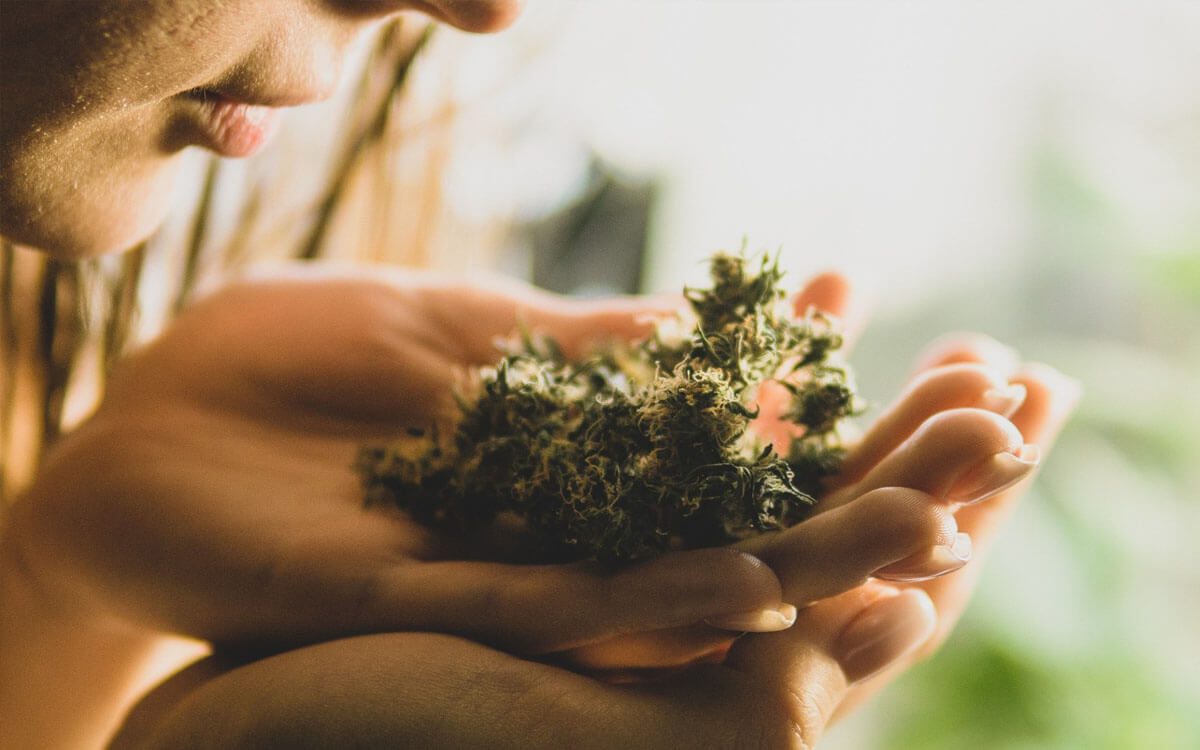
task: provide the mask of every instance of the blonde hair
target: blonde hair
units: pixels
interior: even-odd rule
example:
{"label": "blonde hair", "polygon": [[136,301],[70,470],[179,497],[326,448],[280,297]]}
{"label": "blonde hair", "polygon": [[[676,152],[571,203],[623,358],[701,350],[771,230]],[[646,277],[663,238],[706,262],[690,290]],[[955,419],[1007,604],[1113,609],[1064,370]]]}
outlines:
{"label": "blonde hair", "polygon": [[[454,141],[457,104],[445,92],[448,67],[438,57],[453,50],[431,51],[434,26],[409,20],[389,24],[374,38],[356,86],[346,90],[343,99],[317,108],[326,122],[286,128],[279,142],[259,157],[238,164],[203,156],[195,164],[197,186],[186,209],[175,214],[153,237],[125,254],[76,262],[60,261],[4,243],[0,250],[0,516],[33,475],[48,445],[95,408],[112,365],[133,345],[154,335],[201,287],[237,277],[251,265],[265,261],[331,259],[419,266],[462,264],[461,238],[469,234],[474,253],[498,233],[478,225],[462,227],[446,209],[441,182]],[[326,144],[330,128],[341,137],[331,148]]]}

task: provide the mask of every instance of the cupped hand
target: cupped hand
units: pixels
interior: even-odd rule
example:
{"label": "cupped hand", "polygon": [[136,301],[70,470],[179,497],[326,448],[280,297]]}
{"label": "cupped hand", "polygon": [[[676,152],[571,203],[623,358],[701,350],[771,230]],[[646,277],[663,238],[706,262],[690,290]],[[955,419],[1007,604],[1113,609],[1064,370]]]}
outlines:
{"label": "cupped hand", "polygon": [[[113,376],[100,411],[59,443],[12,520],[25,561],[50,597],[124,620],[222,643],[286,645],[362,633],[414,630],[456,634],[521,654],[561,653],[567,661],[590,667],[665,666],[691,654],[695,642],[670,635],[673,628],[687,627],[706,644],[727,639],[729,631],[787,628],[795,611],[784,604],[777,575],[754,557],[728,548],[671,554],[610,574],[588,565],[510,565],[496,551],[420,527],[398,512],[366,511],[352,465],[358,445],[448,416],[454,382],[471,367],[495,361],[495,337],[509,335],[520,322],[557,338],[569,354],[583,352],[598,338],[644,335],[648,314],[669,311],[676,301],[572,302],[516,284],[484,284],[416,274],[321,269],[291,272],[239,284],[198,303],[152,345],[130,357]],[[874,527],[858,523],[850,511],[838,537],[814,525],[774,545],[775,558],[799,566],[819,548],[846,560],[837,579],[808,575],[812,590],[792,590],[805,601],[833,593],[928,542],[923,527],[881,549],[855,541]],[[574,650],[593,643],[599,651]]]}
{"label": "cupped hand", "polygon": [[572,302],[519,285],[473,283],[427,275],[323,269],[292,272],[238,284],[200,302],[151,345],[129,357],[114,375],[99,411],[55,446],[30,493],[15,507],[9,532],[44,594],[66,607],[227,644],[297,644],[353,634],[404,630],[452,633],[521,654],[547,653],[627,633],[668,628],[781,605],[775,573],[751,556],[727,548],[672,554],[610,574],[586,565],[513,565],[481,559],[491,554],[412,523],[402,513],[366,509],[352,464],[362,441],[396,436],[406,425],[425,426],[452,410],[452,385],[466,369],[496,360],[495,338],[523,323],[556,337],[568,351],[581,351],[597,338],[645,333],[644,314],[664,310],[646,301]]}
{"label": "cupped hand", "polygon": [[[861,466],[892,465],[891,488],[872,481],[839,490],[837,510],[779,535],[745,544],[785,577],[786,587],[755,557],[723,549],[674,554],[609,575],[586,565],[518,566],[472,559],[494,554],[412,524],[401,513],[365,512],[351,463],[362,440],[393,436],[400,425],[425,425],[448,412],[452,382],[468,368],[495,360],[494,340],[522,321],[559,339],[569,351],[582,351],[598,337],[638,335],[646,331],[645,314],[664,310],[642,301],[573,303],[520,286],[472,284],[427,276],[339,274],[319,271],[244,283],[201,302],[154,345],[131,358],[114,377],[101,410],[55,449],[31,494],[13,516],[26,559],[50,595],[149,626],[227,643],[298,643],[373,631],[420,630],[456,634],[521,654],[557,653],[569,663],[595,668],[672,666],[727,644],[729,637],[701,620],[739,631],[785,628],[791,616],[785,601],[801,605],[851,588],[882,569],[908,578],[962,563],[944,557],[958,539],[952,516],[920,482],[921,450],[887,463],[888,451],[868,449],[912,432],[914,421],[869,433],[858,452]],[[912,389],[892,411],[933,413],[947,402],[941,388]],[[838,280],[826,276],[811,283],[797,301],[837,311]],[[959,422],[964,430],[977,423],[1011,437],[1000,421],[976,414]],[[976,460],[969,451],[946,471]]]}
{"label": "cupped hand", "polygon": [[[829,593],[813,580],[839,581],[832,587],[855,585],[850,579],[888,556],[896,560],[873,573],[886,584],[862,578],[849,592],[801,608],[790,631],[739,638],[723,663],[693,667],[660,681],[632,686],[602,684],[551,666],[519,660],[458,639],[424,635],[385,635],[324,644],[245,666],[192,691],[227,668],[209,661],[182,675],[146,701],[129,726],[129,737],[235,747],[247,736],[296,743],[354,742],[381,747],[423,744],[492,747],[812,747],[827,725],[862,702],[943,640],[964,608],[979,568],[950,576],[971,555],[978,559],[1023,491],[1037,450],[1043,458],[1078,397],[1077,386],[1044,365],[1019,365],[1012,354],[989,340],[972,337],[949,340],[928,356],[902,397],[878,418],[856,446],[813,519],[785,533],[818,543],[805,559],[778,534],[746,545],[778,569],[787,599],[802,603]],[[872,562],[842,564],[864,542],[888,550]],[[906,531],[933,542],[904,557]],[[864,538],[851,533],[848,521],[857,507],[869,531]],[[834,279],[835,301],[844,291]],[[240,707],[231,722],[229,706]]]}

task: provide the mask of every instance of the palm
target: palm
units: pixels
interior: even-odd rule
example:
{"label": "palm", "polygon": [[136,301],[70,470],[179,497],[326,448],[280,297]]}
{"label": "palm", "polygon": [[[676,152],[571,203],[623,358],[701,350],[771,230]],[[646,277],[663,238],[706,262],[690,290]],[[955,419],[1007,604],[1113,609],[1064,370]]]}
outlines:
{"label": "palm", "polygon": [[[410,285],[325,277],[316,282],[302,278],[254,284],[227,291],[197,306],[153,346],[131,358],[113,377],[105,403],[94,417],[65,439],[49,459],[31,504],[52,547],[76,553],[62,565],[89,590],[102,590],[118,611],[161,627],[216,640],[311,640],[326,635],[438,623],[439,614],[427,612],[428,587],[406,562],[440,559],[451,552],[443,539],[395,514],[366,511],[352,466],[357,448],[364,439],[394,435],[406,425],[426,425],[448,409],[454,379],[469,366],[495,358],[494,336],[511,330],[521,317],[535,314],[571,346],[575,315],[547,306],[533,312],[502,290],[439,284]],[[625,312],[613,315],[608,329],[590,334],[619,334],[635,325]],[[455,540],[454,558],[478,556]]]}
{"label": "palm", "polygon": [[[290,636],[303,636],[305,619],[327,621],[331,610],[352,621],[366,600],[338,602],[304,595],[330,581],[332,591],[363,592],[369,581],[357,579],[380,564],[434,554],[432,539],[400,518],[363,513],[351,466],[356,445],[364,435],[427,419],[458,363],[442,348],[421,349],[421,337],[378,338],[354,284],[316,285],[293,282],[260,289],[254,294],[229,294],[198,309],[155,346],[131,360],[114,378],[108,399],[97,416],[69,438],[54,455],[45,475],[54,477],[54,511],[104,564],[94,572],[119,588],[119,602],[167,627],[218,639],[271,635],[270,623],[282,604],[296,619]],[[170,559],[167,577],[145,569]],[[112,538],[124,539],[119,549],[109,549]],[[375,378],[363,377],[370,363]],[[243,544],[210,542],[243,539]]]}

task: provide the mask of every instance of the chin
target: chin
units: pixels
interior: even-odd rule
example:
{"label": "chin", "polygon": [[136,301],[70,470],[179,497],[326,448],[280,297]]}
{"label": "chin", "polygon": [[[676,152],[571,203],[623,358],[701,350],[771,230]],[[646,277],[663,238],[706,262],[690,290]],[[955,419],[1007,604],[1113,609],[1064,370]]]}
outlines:
{"label": "chin", "polygon": [[0,232],[8,241],[42,251],[58,260],[70,261],[130,250],[153,234],[163,222],[172,203],[177,169],[172,165],[163,165],[139,179],[107,184],[82,186],[78,189],[43,195],[35,206],[10,199],[9,195],[0,196],[0,214],[5,218]]}

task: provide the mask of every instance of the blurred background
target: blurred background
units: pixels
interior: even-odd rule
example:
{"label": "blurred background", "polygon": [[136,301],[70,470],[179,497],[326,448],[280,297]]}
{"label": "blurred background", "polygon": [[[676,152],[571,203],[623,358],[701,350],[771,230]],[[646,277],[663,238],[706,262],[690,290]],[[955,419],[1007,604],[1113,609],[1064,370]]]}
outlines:
{"label": "blurred background", "polygon": [[[853,357],[863,394],[878,405],[895,396],[923,345],[950,330],[983,331],[1083,381],[1082,406],[993,554],[967,618],[940,652],[830,734],[821,748],[919,750],[1070,748],[1104,750],[1200,748],[1200,221],[1200,2],[1193,0],[876,0],[534,0],[514,29],[486,38],[427,28],[413,15],[364,44],[341,97],[291,114],[281,141],[253,160],[230,162],[190,153],[195,173],[173,222],[129,254],[47,269],[43,289],[58,315],[66,360],[47,372],[75,374],[51,384],[46,435],[71,426],[94,408],[104,371],[133,342],[150,337],[203,286],[224,281],[263,260],[319,258],[500,271],[564,293],[671,292],[704,279],[705,259],[718,249],[778,249],[794,283],[826,267],[847,271],[874,308],[873,320]],[[34,468],[38,442],[18,434],[24,477]]]}
{"label": "blurred background", "polygon": [[461,114],[492,135],[456,150],[444,184],[448,204],[463,216],[506,215],[516,222],[495,262],[506,271],[565,292],[670,291],[703,279],[703,258],[720,248],[780,249],[794,280],[830,266],[847,271],[873,303],[873,321],[853,357],[865,395],[880,404],[896,393],[922,345],[949,330],[981,330],[1083,381],[1082,407],[995,552],[967,617],[945,649],[828,737],[830,748],[1200,748],[1200,260],[1200,2],[799,2],[610,0],[566,3],[536,2],[511,34],[466,40],[455,80],[468,106]]}
{"label": "blurred background", "polygon": [[[371,230],[355,258],[463,270],[499,270],[565,293],[672,292],[704,278],[704,259],[718,249],[778,249],[794,283],[826,267],[847,271],[873,306],[873,319],[853,358],[862,392],[878,405],[896,395],[921,347],[949,330],[983,331],[1083,381],[1080,410],[993,554],[967,618],[940,652],[834,731],[821,747],[921,750],[1064,748],[1115,750],[1200,747],[1200,228],[1200,2],[1155,0],[953,1],[533,0],[521,22],[503,34],[483,38],[438,29],[417,56],[362,52],[370,75],[336,101],[295,114],[284,145],[247,166],[197,156],[200,218],[162,233],[188,248],[182,256],[146,250],[146,263],[185,258],[181,301],[207,265],[228,274],[251,246],[300,258],[347,257],[354,228]],[[288,187],[321,168],[333,175],[331,192],[288,203]],[[337,209],[341,196],[383,196],[373,214]],[[404,147],[378,159],[363,150],[391,138]],[[348,149],[332,149],[327,138],[339,129],[351,132]],[[148,331],[160,321],[147,304],[136,322]],[[223,206],[241,202],[241,214],[221,223]],[[387,224],[402,241],[385,241],[373,230]],[[374,116],[372,86],[385,92]],[[260,219],[268,204],[280,218]]]}

